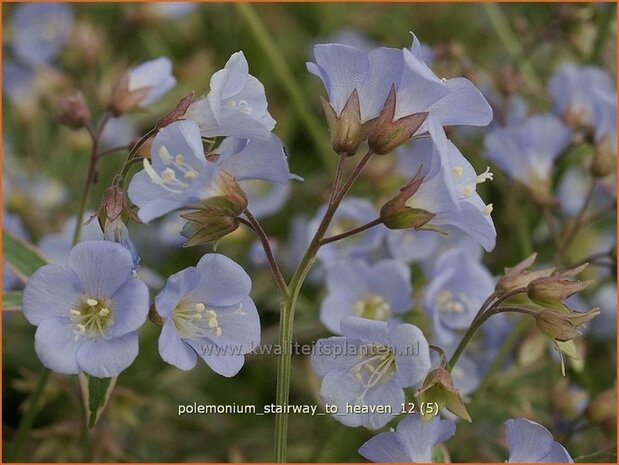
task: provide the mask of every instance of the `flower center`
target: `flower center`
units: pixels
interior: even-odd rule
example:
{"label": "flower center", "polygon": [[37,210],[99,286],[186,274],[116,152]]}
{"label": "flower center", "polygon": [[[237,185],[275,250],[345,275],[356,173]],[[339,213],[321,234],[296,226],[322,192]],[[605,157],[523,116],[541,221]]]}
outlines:
{"label": "flower center", "polygon": [[82,336],[108,338],[104,331],[113,324],[113,309],[109,300],[105,299],[97,299],[84,296],[75,308],[70,309],[70,318],[74,325],[74,331],[76,340]]}
{"label": "flower center", "polygon": [[368,350],[365,358],[351,368],[353,376],[364,388],[358,400],[361,400],[370,389],[386,381],[395,374],[396,369],[395,364],[395,356],[389,347],[385,345],[373,344],[363,348]]}
{"label": "flower center", "polygon": [[461,313],[466,310],[470,303],[470,299],[465,294],[461,292],[456,296],[451,291],[443,290],[437,294],[435,301],[438,311],[442,313]]}
{"label": "flower center", "polygon": [[173,321],[178,332],[182,338],[198,338],[211,336],[220,337],[223,331],[218,321],[218,313],[213,309],[207,308],[205,304],[200,302],[196,303],[181,300],[174,309],[172,315]]}
{"label": "flower center", "polygon": [[231,108],[236,109],[241,112],[245,114],[250,115],[253,113],[253,110],[246,100],[241,100],[237,101],[233,99],[229,99],[228,101],[227,99],[226,105]]}
{"label": "flower center", "polygon": [[380,295],[371,294],[371,295],[357,301],[354,305],[355,312],[358,316],[369,319],[380,320],[387,320],[391,314],[390,304]]}
{"label": "flower center", "polygon": [[[185,161],[184,155],[178,154],[173,157],[165,146],[162,145],[158,152],[158,156],[161,161],[166,167],[159,174],[145,157],[143,161],[144,170],[150,178],[152,182],[162,187],[168,191],[174,193],[182,193],[189,185],[192,180],[198,177],[199,173],[189,165]],[[185,180],[189,182],[183,182],[179,177]]]}

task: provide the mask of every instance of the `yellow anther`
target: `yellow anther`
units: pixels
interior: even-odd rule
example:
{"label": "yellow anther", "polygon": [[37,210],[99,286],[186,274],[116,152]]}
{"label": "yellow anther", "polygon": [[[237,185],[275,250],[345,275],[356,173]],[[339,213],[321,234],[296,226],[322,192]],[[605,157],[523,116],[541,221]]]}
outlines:
{"label": "yellow anther", "polygon": [[454,166],[452,169],[452,173],[454,177],[460,177],[463,173],[463,168],[460,166]]}
{"label": "yellow anther", "polygon": [[175,180],[175,171],[169,168],[167,168],[161,172],[161,177],[163,181],[164,182],[171,182]]}
{"label": "yellow anther", "polygon": [[86,304],[91,307],[98,305],[98,301],[94,299],[90,298],[89,297],[86,301]]}
{"label": "yellow anther", "polygon": [[210,319],[215,319],[217,318],[217,314],[214,310],[210,309],[206,311],[206,315],[207,319],[212,320]]}
{"label": "yellow anther", "polygon": [[80,316],[81,314],[81,312],[75,309],[71,309],[70,312],[70,314],[76,316]]}
{"label": "yellow anther", "polygon": [[180,166],[184,164],[184,156],[181,154],[177,154],[175,157],[175,164]]}
{"label": "yellow anther", "polygon": [[194,170],[189,170],[184,173],[184,178],[189,179],[191,180],[196,178],[198,176],[198,172]]}
{"label": "yellow anther", "polygon": [[195,310],[200,313],[205,311],[206,307],[205,308],[205,304],[201,303],[197,303],[195,306]]}
{"label": "yellow anther", "polygon": [[473,192],[473,188],[469,185],[465,185],[462,190],[465,197],[467,197],[471,196]]}
{"label": "yellow anther", "polygon": [[213,318],[208,320],[208,326],[211,328],[215,328],[219,326],[219,324],[216,318]]}
{"label": "yellow anther", "polygon": [[489,204],[487,204],[482,210],[483,214],[485,215],[489,215],[492,213],[493,209],[493,204],[491,203]]}
{"label": "yellow anther", "polygon": [[222,328],[220,327],[216,327],[218,328],[215,328],[214,332],[216,337],[220,337],[222,334]]}
{"label": "yellow anther", "polygon": [[104,307],[104,308],[101,309],[98,314],[100,315],[98,316],[104,317],[108,316],[110,314],[110,310],[109,309]]}

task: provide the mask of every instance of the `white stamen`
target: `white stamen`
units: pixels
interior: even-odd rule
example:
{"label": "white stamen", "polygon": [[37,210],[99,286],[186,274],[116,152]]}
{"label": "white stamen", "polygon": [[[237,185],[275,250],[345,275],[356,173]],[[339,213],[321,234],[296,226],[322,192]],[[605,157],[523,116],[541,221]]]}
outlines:
{"label": "white stamen", "polygon": [[467,197],[471,196],[473,192],[473,188],[469,185],[465,185],[462,190],[465,197]]}
{"label": "white stamen", "polygon": [[483,183],[487,180],[493,181],[493,176],[494,176],[492,172],[490,171],[490,167],[487,167],[485,171],[479,175],[477,177],[477,184],[479,184]]}
{"label": "white stamen", "polygon": [[163,145],[162,145],[158,153],[159,157],[164,164],[167,165],[171,162],[171,156],[167,148]]}
{"label": "white stamen", "polygon": [[163,181],[157,173],[153,168],[148,159],[144,158],[143,161],[143,167],[145,171],[153,183],[157,184],[162,185]]}
{"label": "white stamen", "polygon": [[219,324],[216,318],[212,318],[214,319],[208,319],[208,326],[211,328],[216,328],[220,325]]}
{"label": "white stamen", "polygon": [[220,327],[216,327],[214,331],[215,331],[215,335],[216,337],[220,337],[222,334],[222,328]]}
{"label": "white stamen", "polygon": [[487,204],[482,210],[483,214],[485,215],[489,215],[492,213],[493,209],[493,204],[491,203],[489,204]]}
{"label": "white stamen", "polygon": [[201,303],[197,303],[195,306],[195,309],[196,311],[201,313],[205,311],[206,307],[205,308],[205,304]]}
{"label": "white stamen", "polygon": [[196,178],[198,176],[198,172],[194,170],[189,170],[184,173],[184,178],[192,180]]}
{"label": "white stamen", "polygon": [[443,84],[447,83],[447,79],[443,77],[442,79],[441,77],[441,80]]}
{"label": "white stamen", "polygon": [[169,168],[167,168],[161,172],[161,177],[164,183],[171,183],[175,181],[176,177],[175,171]]}
{"label": "white stamen", "polygon": [[175,164],[180,166],[184,164],[184,156],[181,154],[177,154],[175,157]]}
{"label": "white stamen", "polygon": [[75,309],[71,309],[70,312],[71,315],[76,316],[80,316],[81,314],[81,312]]}
{"label": "white stamen", "polygon": [[454,177],[460,177],[463,173],[463,168],[460,166],[454,166],[452,169],[452,173]]}
{"label": "white stamen", "polygon": [[110,310],[109,309],[104,307],[99,312],[99,316],[104,317],[108,316],[110,314]]}
{"label": "white stamen", "polygon": [[86,304],[89,306],[93,307],[97,305],[98,305],[98,301],[94,299],[90,298],[89,297],[86,301]]}

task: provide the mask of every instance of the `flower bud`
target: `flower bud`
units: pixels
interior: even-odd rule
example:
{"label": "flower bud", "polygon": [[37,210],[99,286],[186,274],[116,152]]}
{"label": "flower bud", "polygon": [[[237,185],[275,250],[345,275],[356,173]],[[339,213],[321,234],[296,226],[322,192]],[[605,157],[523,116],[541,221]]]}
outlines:
{"label": "flower bud", "polygon": [[615,172],[616,159],[617,155],[612,149],[609,136],[606,136],[596,145],[590,168],[591,175],[597,178],[602,178],[607,176],[610,174]]}
{"label": "flower bud", "polygon": [[148,86],[140,87],[134,90],[130,90],[130,75],[127,71],[119,80],[114,87],[110,101],[107,108],[114,117],[118,117],[122,115],[138,109],[142,101],[146,98],[149,93],[150,89]]}
{"label": "flower bud", "polygon": [[175,108],[167,114],[158,120],[156,124],[157,129],[160,129],[180,119],[182,119],[190,105],[194,99],[195,93],[193,90],[191,93],[181,99]]}
{"label": "flower bud", "polygon": [[339,116],[328,101],[321,97],[321,101],[330,131],[332,148],[337,153],[341,155],[351,156],[355,155],[361,142],[367,137],[367,124],[362,123],[360,105],[357,90],[354,88]]}
{"label": "flower bud", "polygon": [[578,328],[595,317],[600,314],[599,308],[595,308],[583,313],[579,312],[550,309],[545,309],[535,315],[537,327],[547,336],[555,341],[566,342],[571,340],[577,337],[581,334]]}
{"label": "flower bud", "polygon": [[529,298],[534,302],[543,306],[551,306],[561,302],[573,295],[585,289],[593,283],[593,281],[581,281],[573,279],[573,277],[567,276],[558,273],[548,277],[539,278],[530,282],[527,287],[527,293]]}
{"label": "flower bud", "polygon": [[247,198],[232,176],[221,170],[216,188],[221,194],[201,201],[192,207],[193,211],[180,215],[188,221],[180,232],[182,236],[188,239],[184,246],[188,247],[218,240],[237,229],[240,223],[238,218],[246,209],[248,205]]}
{"label": "flower bud", "polygon": [[554,208],[558,206],[558,201],[553,197],[550,182],[548,179],[534,179],[525,186],[530,195],[535,205],[540,208]]}
{"label": "flower bud", "polygon": [[[460,418],[470,422],[472,421],[462,401],[458,392],[454,387],[451,375],[447,369],[442,366],[440,366],[430,372],[425,379],[421,390],[418,391],[419,401],[423,403],[434,402],[439,405],[439,409],[446,408]],[[423,417],[426,420],[430,419],[435,413],[429,413]]]}
{"label": "flower bud", "polygon": [[418,171],[410,182],[400,190],[400,193],[381,207],[380,213],[380,217],[384,225],[390,229],[402,229],[413,228],[418,229],[422,227],[431,220],[436,215],[423,209],[407,207],[406,203],[417,191],[423,182],[425,177]]}
{"label": "flower bud", "polygon": [[525,287],[533,280],[549,276],[554,272],[554,268],[535,271],[529,271],[529,269],[534,263],[538,254],[535,253],[513,267],[509,268],[505,268],[505,274],[498,281],[496,285],[496,291],[503,293],[513,290]]}
{"label": "flower bud", "polygon": [[55,117],[56,121],[60,123],[68,126],[74,129],[78,129],[82,127],[90,121],[90,112],[84,96],[82,92],[80,91],[71,96],[63,97],[58,100],[58,111]]}
{"label": "flower bud", "polygon": [[377,119],[373,122],[368,140],[369,147],[375,153],[379,155],[390,153],[399,146],[409,141],[426,119],[428,114],[427,112],[415,113],[398,119],[394,121],[396,105],[396,96],[395,87],[393,83],[383,109]]}

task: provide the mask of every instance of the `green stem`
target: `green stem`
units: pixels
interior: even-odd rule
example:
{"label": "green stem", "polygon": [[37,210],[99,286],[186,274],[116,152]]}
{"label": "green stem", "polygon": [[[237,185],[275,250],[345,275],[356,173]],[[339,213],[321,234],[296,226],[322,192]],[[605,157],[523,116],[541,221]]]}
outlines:
{"label": "green stem", "polygon": [[[72,246],[76,245],[79,241],[85,211],[87,202],[94,179],[96,170],[96,164],[99,158],[99,143],[104,129],[111,116],[110,112],[105,112],[95,130],[89,125],[87,129],[91,137],[92,146],[89,164],[84,188],[77,214],[75,227],[72,238]],[[10,454],[13,459],[18,458],[26,435],[30,429],[35,419],[39,403],[52,371],[46,368],[40,376],[36,386],[29,399],[30,404],[28,410],[22,418],[18,427]]]}
{"label": "green stem", "polygon": [[530,90],[534,92],[543,91],[543,86],[539,77],[524,53],[522,46],[519,41],[517,36],[511,27],[508,20],[499,5],[495,3],[483,3],[482,5],[491,23],[508,52],[514,60],[522,76],[524,81]]}
{"label": "green stem", "polygon": [[27,434],[31,427],[37,414],[41,398],[50,376],[51,370],[45,368],[41,374],[33,391],[29,399],[29,403],[28,410],[22,418],[14,437],[13,442],[8,454],[11,460],[17,462],[20,457],[21,450]]}
{"label": "green stem", "polygon": [[[337,177],[332,188],[336,193],[331,198],[321,222],[289,283],[287,296],[282,296],[281,304],[279,342],[281,353],[278,359],[276,402],[279,406],[288,404],[289,397],[292,338],[296,302],[304,281],[314,262],[322,241],[335,214],[339,205],[350,189],[373,154],[369,150],[360,161],[356,168],[341,189],[338,190],[341,176]],[[288,423],[288,413],[281,413],[276,415],[275,428],[275,458],[278,463],[286,462]],[[346,157],[340,157],[338,171],[340,172]]]}
{"label": "green stem", "polygon": [[610,3],[603,6],[611,11],[602,10],[598,12],[597,28],[598,32],[592,49],[589,61],[590,63],[597,64],[600,58],[605,42],[611,31],[612,19],[616,16],[612,10],[613,6]]}
{"label": "green stem", "polygon": [[301,87],[297,84],[289,67],[276,45],[277,41],[272,38],[256,11],[253,5],[246,3],[236,3],[235,5],[242,19],[259,46],[271,63],[273,70],[281,85],[291,101],[298,116],[305,126],[309,136],[314,144],[325,166],[331,171],[334,167],[335,162],[332,150],[318,121],[310,109]]}

